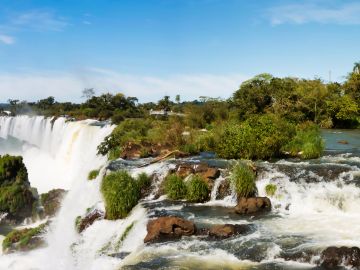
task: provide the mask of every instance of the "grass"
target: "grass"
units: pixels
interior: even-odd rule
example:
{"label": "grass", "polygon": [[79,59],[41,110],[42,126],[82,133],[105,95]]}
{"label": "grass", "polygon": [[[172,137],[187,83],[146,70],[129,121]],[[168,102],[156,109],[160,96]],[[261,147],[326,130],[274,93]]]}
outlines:
{"label": "grass", "polygon": [[273,196],[274,196],[277,190],[277,186],[273,184],[268,184],[267,186],[266,184],[265,191],[267,195],[272,197]]}
{"label": "grass", "polygon": [[139,186],[135,180],[125,171],[119,171],[108,174],[103,180],[101,186],[101,191],[105,201],[106,217],[107,219],[114,220],[126,217],[132,209],[138,202],[140,198],[140,191]]}
{"label": "grass", "polygon": [[30,241],[33,237],[37,236],[42,233],[43,233],[46,226],[46,223],[45,223],[33,228],[28,228],[20,230],[14,230],[9,233],[5,238],[2,243],[2,247],[4,251],[9,248],[14,244],[18,244],[18,247],[21,249],[29,245]]}
{"label": "grass", "polygon": [[246,165],[239,162],[232,168],[231,174],[231,178],[230,179],[232,184],[235,188],[238,197],[247,197],[245,198],[256,196],[257,192],[257,189],[255,181],[255,173]]}
{"label": "grass", "polygon": [[100,170],[93,170],[89,172],[88,176],[88,180],[93,180],[97,178],[99,174]]}
{"label": "grass", "polygon": [[129,226],[127,226],[125,230],[121,236],[120,237],[118,241],[115,246],[115,249],[118,250],[121,246],[123,242],[127,237],[133,227],[135,223],[136,222],[132,222]]}
{"label": "grass", "polygon": [[149,187],[151,184],[151,178],[144,172],[142,173],[140,173],[136,178],[137,183],[140,189]]}
{"label": "grass", "polygon": [[165,192],[170,199],[175,200],[180,200],[185,198],[187,191],[186,186],[182,178],[178,176],[175,174],[171,174],[166,177],[165,182],[165,187],[164,185]]}
{"label": "grass", "polygon": [[210,191],[207,184],[199,175],[195,175],[191,177],[191,179],[186,183],[187,191],[186,198],[188,201],[195,202],[203,202],[208,200]]}

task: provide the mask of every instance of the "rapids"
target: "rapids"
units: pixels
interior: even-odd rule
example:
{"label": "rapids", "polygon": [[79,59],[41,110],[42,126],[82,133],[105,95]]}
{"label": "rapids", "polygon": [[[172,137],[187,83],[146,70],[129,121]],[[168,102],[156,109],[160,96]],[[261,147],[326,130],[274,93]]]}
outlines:
{"label": "rapids", "polygon": [[[332,245],[360,246],[360,186],[360,135],[358,131],[324,130],[323,135],[326,141],[326,151],[320,159],[306,161],[300,161],[296,159],[276,160],[269,162],[257,161],[258,173],[257,185],[260,196],[265,196],[265,186],[269,183],[276,184],[278,190],[271,199],[273,208],[270,213],[259,216],[239,216],[230,209],[237,203],[234,192],[221,200],[216,199],[219,186],[225,179],[223,175],[215,181],[209,202],[202,204],[190,204],[183,202],[170,202],[163,196],[157,199],[155,194],[167,172],[175,166],[176,160],[165,161],[138,169],[139,165],[148,160],[130,161],[118,160],[109,164],[105,158],[96,155],[96,147],[114,127],[93,121],[67,122],[62,117],[53,122],[47,118],[22,116],[17,118],[0,117],[0,154],[8,153],[22,155],[29,172],[30,183],[41,193],[54,188],[63,188],[69,191],[46,236],[47,247],[26,253],[7,255],[0,254],[0,269],[136,269],[320,269],[314,264],[321,250]],[[154,191],[137,206],[126,219],[117,221],[99,220],[80,234],[75,233],[74,222],[76,216],[84,214],[89,207],[105,208],[99,190],[102,175],[109,169],[113,170],[124,168],[134,175],[143,172],[155,175]],[[148,220],[159,215],[177,215],[194,221],[199,228],[215,224],[248,224],[251,229],[248,234],[223,240],[211,241],[197,237],[185,237],[180,240],[147,245],[143,244]],[[205,162],[225,168],[228,162],[211,158],[193,157],[188,162]],[[102,168],[98,178],[90,182],[86,180],[89,170]],[[120,241],[122,234],[131,223],[132,228],[124,241]],[[338,145],[337,140],[348,140],[348,145]],[[297,254],[311,257],[306,262]]]}

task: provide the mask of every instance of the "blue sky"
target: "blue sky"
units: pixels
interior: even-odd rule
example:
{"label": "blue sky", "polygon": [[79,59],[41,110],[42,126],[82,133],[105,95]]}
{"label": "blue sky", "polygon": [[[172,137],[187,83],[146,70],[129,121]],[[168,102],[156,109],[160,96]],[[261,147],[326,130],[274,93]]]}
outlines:
{"label": "blue sky", "polygon": [[360,60],[358,46],[360,38],[360,1],[315,0],[311,1],[257,0],[116,0],[60,0],[56,1],[34,0],[0,0],[0,103],[10,98],[18,98],[30,101],[53,95],[59,100],[81,101],[81,90],[86,87],[95,87],[97,94],[105,92],[121,92],[131,96],[138,96],[141,101],[155,101],[165,95],[174,96],[179,93],[183,99],[194,99],[202,95],[228,98],[242,81],[259,73],[268,72],[276,76],[293,76],[309,78],[320,77],[327,81],[330,69],[333,80],[342,81],[354,62]]}

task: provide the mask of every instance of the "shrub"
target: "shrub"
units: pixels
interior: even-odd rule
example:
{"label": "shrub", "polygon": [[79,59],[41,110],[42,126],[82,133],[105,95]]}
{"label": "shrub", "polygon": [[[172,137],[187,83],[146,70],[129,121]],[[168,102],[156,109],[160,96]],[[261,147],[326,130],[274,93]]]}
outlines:
{"label": "shrub", "polygon": [[241,163],[237,163],[232,169],[231,173],[231,177],[230,179],[232,184],[235,188],[238,197],[251,197],[256,196],[257,192],[257,189],[255,181],[255,175],[253,171],[246,165]]}
{"label": "shrub", "polygon": [[291,156],[296,156],[301,153],[300,157],[304,159],[309,159],[316,158],[320,157],[324,148],[324,142],[321,136],[320,131],[317,125],[307,123],[299,126],[295,137],[288,143],[283,147],[283,151],[289,152]]}
{"label": "shrub", "polygon": [[202,178],[198,175],[195,175],[191,177],[191,179],[186,183],[187,191],[186,198],[188,201],[195,202],[203,202],[209,199],[209,190],[208,186]]}
{"label": "shrub", "polygon": [[265,191],[268,196],[274,196],[274,194],[275,194],[277,190],[277,186],[273,184],[268,184],[267,186],[266,184]]}
{"label": "shrub", "polygon": [[170,199],[177,200],[184,199],[186,195],[186,186],[182,179],[178,176],[174,174],[173,174],[166,176],[165,183],[164,181],[165,187],[164,185],[165,192]]}
{"label": "shrub", "polygon": [[89,172],[88,176],[88,180],[92,180],[96,179],[99,174],[100,171],[98,170],[93,170]]}
{"label": "shrub", "polygon": [[197,147],[193,144],[186,144],[181,147],[181,151],[182,151],[188,154],[197,154],[198,152]]}
{"label": "shrub", "polygon": [[140,197],[140,190],[138,185],[136,181],[125,171],[119,171],[108,174],[103,180],[101,186],[101,191],[105,200],[106,218],[112,220],[121,218],[125,218],[132,209],[137,204]]}
{"label": "shrub", "polygon": [[194,143],[198,151],[214,151],[214,150],[216,146],[216,141],[214,133],[210,131],[206,131],[208,132],[202,132],[196,135],[195,141]]}
{"label": "shrub", "polygon": [[236,122],[230,122],[226,125],[221,133],[220,139],[217,144],[217,153],[219,157],[230,159],[231,158],[258,159],[266,159],[279,156],[281,155],[281,149],[293,136],[295,132],[294,126],[286,121],[274,115],[265,115],[261,116],[256,116],[252,117],[240,124]]}

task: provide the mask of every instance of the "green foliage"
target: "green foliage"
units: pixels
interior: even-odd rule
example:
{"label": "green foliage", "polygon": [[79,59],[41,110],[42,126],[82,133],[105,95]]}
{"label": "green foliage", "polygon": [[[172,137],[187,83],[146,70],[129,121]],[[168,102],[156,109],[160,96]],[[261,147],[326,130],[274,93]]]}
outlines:
{"label": "green foliage", "polygon": [[199,175],[195,175],[191,177],[191,178],[186,184],[187,191],[186,195],[186,199],[189,201],[194,202],[203,202],[209,199],[209,193],[210,191],[207,184]]}
{"label": "green foliage", "polygon": [[93,170],[89,172],[88,176],[88,180],[92,180],[96,179],[99,174],[100,170]]}
{"label": "green foliage", "polygon": [[120,248],[124,241],[125,240],[132,229],[135,223],[136,222],[132,222],[129,226],[128,225],[120,237],[118,241],[115,246],[115,249],[118,250]]}
{"label": "green foliage", "polygon": [[2,244],[3,251],[5,251],[10,248],[11,248],[12,245],[16,244],[18,249],[22,249],[26,247],[27,249],[31,249],[33,247],[29,246],[31,240],[35,237],[41,234],[45,231],[46,223],[45,223],[33,228],[27,228],[20,230],[14,230],[7,234]]}
{"label": "green foliage", "polygon": [[217,153],[219,157],[228,159],[233,158],[256,159],[267,159],[273,157],[279,156],[281,147],[292,138],[295,129],[292,124],[288,123],[288,122],[273,115],[266,115],[262,116],[253,117],[240,124],[232,122],[227,124],[222,131],[220,139],[217,144]]}
{"label": "green foliage", "polygon": [[136,180],[138,185],[140,189],[149,187],[151,184],[151,178],[144,172],[142,173],[141,173],[137,176]]}
{"label": "green foliage", "polygon": [[171,174],[166,177],[164,184],[164,188],[165,192],[170,199],[176,200],[180,200],[185,198],[187,191],[186,186],[184,182],[180,177],[175,174]]}
{"label": "green foliage", "polygon": [[324,142],[321,136],[318,126],[310,123],[309,124],[305,124],[298,127],[297,131],[296,136],[283,147],[283,150],[290,153],[293,156],[297,156],[301,152],[300,157],[304,159],[311,159],[320,157],[324,148]]}
{"label": "green foliage", "polygon": [[101,185],[101,191],[104,198],[106,211],[106,218],[112,220],[121,218],[125,218],[132,209],[137,204],[140,197],[140,189],[136,181],[125,171],[119,171],[111,173],[104,178]]}
{"label": "green foliage", "polygon": [[77,216],[75,219],[75,223],[74,221],[76,231],[79,232],[80,232],[80,226],[82,219],[82,217],[81,216]]}
{"label": "green foliage", "polygon": [[238,162],[238,163],[234,165],[231,171],[231,175],[230,179],[232,184],[233,185],[238,196],[239,197],[251,197],[256,196],[257,192],[257,189],[255,181],[255,173],[246,165],[242,163]]}
{"label": "green foliage", "polygon": [[274,196],[277,190],[277,186],[273,184],[267,184],[265,188],[265,191],[268,196]]}
{"label": "green foliage", "polygon": [[5,155],[4,156],[0,156],[0,186],[15,182],[18,183],[28,183],[28,177],[26,168],[23,162],[23,158],[19,156],[15,156]]}

